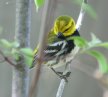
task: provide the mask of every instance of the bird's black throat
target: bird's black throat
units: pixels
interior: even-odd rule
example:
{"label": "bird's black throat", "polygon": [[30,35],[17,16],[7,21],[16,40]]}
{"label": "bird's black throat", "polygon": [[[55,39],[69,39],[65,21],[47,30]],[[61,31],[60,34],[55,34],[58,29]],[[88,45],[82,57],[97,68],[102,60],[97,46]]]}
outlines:
{"label": "bird's black throat", "polygon": [[[67,42],[67,52],[65,53],[70,53],[72,49],[74,49],[75,46],[74,41],[75,40],[66,40]],[[67,38],[74,36],[80,36],[80,35],[78,30],[77,30],[74,32],[75,33],[70,36],[66,37]]]}

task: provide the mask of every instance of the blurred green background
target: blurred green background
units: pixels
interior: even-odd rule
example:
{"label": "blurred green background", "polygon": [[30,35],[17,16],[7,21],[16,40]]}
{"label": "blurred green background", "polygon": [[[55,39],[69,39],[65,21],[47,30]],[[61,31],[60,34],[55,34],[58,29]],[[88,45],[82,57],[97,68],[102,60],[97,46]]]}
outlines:
{"label": "blurred green background", "polygon": [[[63,97],[102,97],[103,93],[103,89],[95,79],[91,76],[96,68],[98,67],[96,60],[86,55],[79,55],[72,64],[73,65],[72,69],[72,73],[66,86],[63,95]],[[108,0],[88,0],[89,4],[93,7],[96,12],[98,17],[97,19],[93,19],[92,17],[87,14],[85,15],[84,19],[80,32],[82,36],[88,40],[90,40],[90,33],[92,32],[96,34],[101,40],[106,41],[108,40],[108,14],[108,10],[107,12],[108,6]],[[15,0],[0,0],[0,38],[4,38],[8,40],[12,41],[14,40],[15,30]],[[55,97],[56,93],[60,80],[51,70],[43,66],[41,76],[39,83],[39,86],[38,97]],[[0,97],[11,97],[12,73],[12,68],[9,64],[5,63],[0,63]],[[42,7],[41,10],[40,8],[38,13],[36,13],[36,9],[34,4],[32,1],[31,30],[31,34],[30,38],[31,48],[34,49],[38,42],[39,32],[40,30],[41,18],[45,16],[42,16]],[[72,16],[75,20],[76,21],[78,17],[80,10],[80,6],[72,2],[72,0],[64,0],[63,2],[59,2],[55,13],[55,18],[60,15],[68,15]],[[108,55],[107,50],[100,48],[99,50],[103,53],[104,53],[107,59]],[[77,68],[73,68],[78,65],[80,69],[81,68],[85,70],[86,72],[87,73],[83,72]],[[32,70],[30,73],[30,77],[32,77],[32,72],[33,74]]]}

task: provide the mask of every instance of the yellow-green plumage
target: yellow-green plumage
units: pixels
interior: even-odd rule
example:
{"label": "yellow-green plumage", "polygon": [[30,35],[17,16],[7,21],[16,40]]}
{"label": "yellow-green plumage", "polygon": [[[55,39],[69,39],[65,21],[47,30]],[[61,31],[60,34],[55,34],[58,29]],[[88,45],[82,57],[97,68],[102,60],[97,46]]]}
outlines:
{"label": "yellow-green plumage", "polygon": [[[79,36],[79,32],[77,31],[75,23],[72,17],[68,16],[64,16],[66,15],[62,16],[59,17],[55,20],[53,28],[49,31],[47,41],[47,46],[44,52],[45,56],[45,63],[48,63],[50,61],[56,60],[56,58],[65,56],[70,53],[72,53],[70,52],[74,49],[75,45],[73,40],[67,40],[68,37]],[[36,61],[38,49],[39,48],[39,44],[38,46],[34,51],[34,61],[32,65],[34,65]]]}
{"label": "yellow-green plumage", "polygon": [[[59,33],[57,32],[62,32],[64,36],[68,36],[72,34],[73,34],[76,29],[75,21],[74,21],[72,17],[68,16],[62,16],[58,17],[55,21],[54,26],[53,30],[54,28],[54,34],[56,35]],[[67,31],[65,31],[66,29]],[[70,28],[71,29],[69,29],[69,28]],[[67,29],[68,29],[68,30],[67,30]]]}

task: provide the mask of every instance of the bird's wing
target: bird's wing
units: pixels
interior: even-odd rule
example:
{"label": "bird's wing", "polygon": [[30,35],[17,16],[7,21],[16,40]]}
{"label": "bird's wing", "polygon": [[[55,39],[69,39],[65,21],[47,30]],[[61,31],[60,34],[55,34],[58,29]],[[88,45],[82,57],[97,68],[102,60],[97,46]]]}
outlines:
{"label": "bird's wing", "polygon": [[66,45],[67,45],[66,41],[57,41],[59,42],[55,42],[51,44],[47,44],[47,46],[45,50],[44,51],[45,56],[51,57],[51,56],[55,57],[61,55],[66,49]]}
{"label": "bird's wing", "polygon": [[[65,54],[66,50],[67,52],[66,46],[66,44],[67,46],[66,41],[57,41],[59,42],[55,42],[51,44],[47,44],[46,49],[44,51],[44,55],[43,59],[44,63],[45,63],[52,60],[56,60],[58,58],[60,58],[58,57],[64,54]],[[31,69],[34,65],[35,65],[38,59],[38,53],[37,55],[38,51],[37,51],[34,56],[34,60],[33,61]]]}

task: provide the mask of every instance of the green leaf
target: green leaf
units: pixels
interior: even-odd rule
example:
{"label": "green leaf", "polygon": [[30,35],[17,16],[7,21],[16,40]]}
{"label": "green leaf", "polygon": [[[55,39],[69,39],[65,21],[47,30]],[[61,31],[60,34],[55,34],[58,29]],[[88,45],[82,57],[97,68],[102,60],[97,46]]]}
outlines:
{"label": "green leaf", "polygon": [[12,57],[16,60],[19,60],[20,56],[19,51],[17,49],[13,48],[11,52],[12,53]]}
{"label": "green leaf", "polygon": [[100,47],[108,48],[108,42],[104,42],[104,43],[97,44],[97,46],[102,46]]}
{"label": "green leaf", "polygon": [[1,39],[0,42],[0,46],[2,46],[6,48],[11,48],[11,43],[4,39]]}
{"label": "green leaf", "polygon": [[4,39],[1,39],[0,41],[0,45],[1,47],[10,48],[8,49],[13,48],[18,48],[19,47],[19,43],[15,41],[14,42],[10,42]]}
{"label": "green leaf", "polygon": [[99,64],[99,68],[102,73],[108,73],[108,64],[106,59],[103,54],[97,51],[93,50],[90,50],[86,52],[88,54],[94,57],[95,57]]}
{"label": "green leaf", "polygon": [[34,55],[32,49],[28,48],[21,48],[19,51],[24,54],[28,56],[34,57],[32,56]]}
{"label": "green leaf", "polygon": [[24,56],[25,60],[25,64],[29,66],[30,68],[31,66],[33,61],[33,57],[29,56]]}
{"label": "green leaf", "polygon": [[76,45],[82,48],[82,47],[86,47],[87,46],[87,42],[84,38],[80,37],[75,37],[75,39],[74,40]]}
{"label": "green leaf", "polygon": [[37,8],[37,12],[38,10],[42,5],[43,7],[44,1],[45,0],[34,0],[36,8]]}
{"label": "green leaf", "polygon": [[88,43],[89,47],[96,47],[98,43],[99,44],[103,42],[100,40],[100,39],[95,36],[95,34],[91,33],[91,36],[92,40]]}
{"label": "green leaf", "polygon": [[14,48],[18,48],[19,47],[19,43],[15,41],[11,43],[11,46]]}
{"label": "green leaf", "polygon": [[33,60],[33,54],[34,56],[32,49],[28,48],[22,48],[18,51],[20,51],[20,53],[24,55],[25,63],[27,65],[30,67],[31,67]]}
{"label": "green leaf", "polygon": [[[87,4],[83,4],[82,9],[83,7],[83,11],[84,9],[92,18],[96,19],[97,18],[97,14],[91,5]],[[83,0],[74,0],[74,3],[80,6],[82,5]]]}
{"label": "green leaf", "polygon": [[87,10],[86,11],[92,18],[97,19],[97,14],[93,8],[94,7],[92,7],[88,4],[84,4],[83,9]]}
{"label": "green leaf", "polygon": [[66,40],[74,40],[75,44],[80,47],[80,48],[85,47],[87,46],[87,42],[84,38],[77,36],[73,37],[70,37]]}
{"label": "green leaf", "polygon": [[94,33],[91,33],[91,35],[92,41],[96,43],[97,45],[97,43],[101,43],[102,42],[99,38],[98,39]]}

